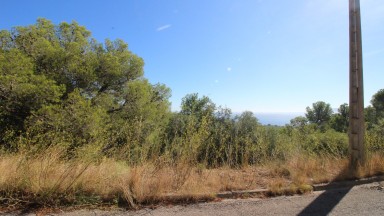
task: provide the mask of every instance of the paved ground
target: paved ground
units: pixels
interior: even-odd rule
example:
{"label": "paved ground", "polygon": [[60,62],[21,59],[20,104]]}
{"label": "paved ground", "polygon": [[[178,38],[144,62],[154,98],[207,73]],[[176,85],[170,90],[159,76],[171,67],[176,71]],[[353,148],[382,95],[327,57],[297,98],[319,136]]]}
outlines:
{"label": "paved ground", "polygon": [[[293,196],[264,199],[250,199],[236,200],[232,199],[219,202],[195,204],[183,206],[174,206],[162,207],[155,209],[145,209],[138,211],[125,211],[119,210],[111,211],[89,210],[80,210],[73,212],[65,212],[53,215],[67,216],[78,215],[82,216],[95,215],[113,215],[117,216],[124,215],[141,215],[146,216],[157,215],[161,216],[170,215],[207,215],[212,216],[221,215],[225,216],[234,215],[384,215],[384,194],[383,185],[378,183],[370,184],[341,189],[324,191],[301,196]],[[26,214],[30,216],[35,214]]]}

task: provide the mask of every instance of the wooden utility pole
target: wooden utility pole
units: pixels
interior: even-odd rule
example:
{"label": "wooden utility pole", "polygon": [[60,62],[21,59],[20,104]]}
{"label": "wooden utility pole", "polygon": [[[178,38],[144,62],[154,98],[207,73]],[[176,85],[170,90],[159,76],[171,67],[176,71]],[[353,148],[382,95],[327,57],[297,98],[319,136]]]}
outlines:
{"label": "wooden utility pole", "polygon": [[363,81],[362,49],[361,27],[360,8],[360,0],[349,0],[350,34],[350,83],[349,87],[350,91],[349,101],[350,107],[349,135],[350,157],[350,164],[352,169],[356,170],[357,168],[365,163],[365,154],[364,135],[365,131],[364,108]]}

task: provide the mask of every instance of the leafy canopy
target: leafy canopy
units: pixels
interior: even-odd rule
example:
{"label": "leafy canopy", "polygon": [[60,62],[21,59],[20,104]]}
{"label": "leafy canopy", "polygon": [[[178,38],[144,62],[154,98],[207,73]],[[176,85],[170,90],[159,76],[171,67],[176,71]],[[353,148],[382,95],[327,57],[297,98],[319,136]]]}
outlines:
{"label": "leafy canopy", "polygon": [[316,124],[320,126],[329,121],[333,112],[330,105],[322,101],[319,101],[312,104],[312,109],[311,107],[307,107],[306,109],[307,113],[305,115],[309,122],[312,123]]}
{"label": "leafy canopy", "polygon": [[[171,92],[165,85],[159,84],[152,85],[143,77],[144,73],[143,69],[144,63],[143,59],[131,52],[125,42],[119,39],[113,41],[106,39],[104,43],[100,43],[91,37],[91,32],[76,22],[69,23],[63,22],[57,25],[41,17],[34,25],[16,27],[9,31],[5,30],[0,31],[0,144],[9,144],[11,139],[30,131],[42,131],[51,130],[48,134],[52,133],[53,126],[61,130],[85,140],[92,140],[91,134],[101,134],[89,128],[97,128],[105,134],[112,133],[112,131],[106,132],[100,129],[104,123],[105,128],[120,129],[118,122],[125,121],[132,125],[138,121],[142,122],[146,131],[153,130],[163,124],[170,109],[169,97]],[[78,106],[69,106],[68,101],[77,101]],[[106,120],[93,122],[92,119],[108,119]],[[89,127],[93,124],[100,124],[99,127]],[[76,129],[83,131],[74,135]],[[146,132],[144,136],[150,136],[151,132]],[[84,127],[94,132],[86,132]],[[70,119],[67,115],[73,115]],[[124,138],[125,142],[130,139]],[[71,145],[81,145],[72,143]]]}

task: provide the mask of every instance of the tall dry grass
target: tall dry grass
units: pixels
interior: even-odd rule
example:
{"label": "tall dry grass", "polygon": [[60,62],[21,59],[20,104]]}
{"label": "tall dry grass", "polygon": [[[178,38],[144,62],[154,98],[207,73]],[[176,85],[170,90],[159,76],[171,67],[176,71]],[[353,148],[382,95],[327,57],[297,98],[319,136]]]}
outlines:
{"label": "tall dry grass", "polygon": [[[316,183],[332,181],[343,178],[343,172],[348,164],[348,159],[329,157],[297,156],[282,162],[269,162],[263,165],[246,166],[236,169],[225,167],[213,169],[207,169],[201,166],[193,166],[187,163],[168,164],[155,162],[132,167],[123,162],[105,158],[98,161],[83,159],[73,159],[69,160],[63,157],[64,152],[57,148],[52,148],[34,156],[24,153],[19,153],[11,155],[3,155],[0,159],[0,203],[9,206],[23,206],[32,204],[40,206],[87,205],[127,205],[134,208],[142,204],[151,204],[166,201],[172,197],[176,197],[188,200],[213,199],[215,193],[222,191],[264,188],[269,188],[279,194],[282,188],[290,188],[294,191],[309,190],[301,186]],[[364,177],[384,173],[384,164],[383,155],[373,154],[369,158],[366,166],[360,169],[359,176]]]}

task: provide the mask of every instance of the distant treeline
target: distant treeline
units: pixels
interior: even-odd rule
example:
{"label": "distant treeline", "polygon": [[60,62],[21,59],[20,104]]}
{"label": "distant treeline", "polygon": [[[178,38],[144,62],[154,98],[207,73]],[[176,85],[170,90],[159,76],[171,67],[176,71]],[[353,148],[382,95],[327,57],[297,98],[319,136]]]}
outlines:
{"label": "distant treeline", "polygon": [[[207,97],[196,94],[188,94],[183,98],[180,112],[171,112],[169,99],[172,91],[163,84],[152,84],[145,79],[143,70],[144,60],[128,50],[128,45],[122,40],[105,40],[104,44],[95,40],[87,29],[75,22],[56,25],[45,19],[37,19],[37,24],[0,31],[0,149],[3,154],[24,151],[34,152],[51,147],[58,146],[65,150],[67,159],[87,156],[95,158],[112,157],[133,165],[155,160],[167,163],[185,162],[207,166],[236,166],[259,163],[272,159],[283,160],[292,155],[299,153],[345,157],[348,152],[348,143],[347,136],[349,109],[347,104],[342,104],[337,113],[333,113],[330,105],[320,101],[307,108],[306,117],[295,117],[290,123],[283,127],[262,126],[252,112],[244,112],[233,117],[230,109],[217,106]],[[365,109],[367,135],[365,140],[370,151],[384,151],[384,88],[372,97],[371,105]]]}

